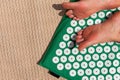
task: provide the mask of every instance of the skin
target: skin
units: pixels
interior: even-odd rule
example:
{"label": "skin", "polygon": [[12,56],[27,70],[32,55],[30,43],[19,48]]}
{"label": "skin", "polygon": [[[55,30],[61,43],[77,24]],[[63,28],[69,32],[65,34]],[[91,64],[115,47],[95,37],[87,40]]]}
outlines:
{"label": "skin", "polygon": [[101,10],[106,9],[110,9],[115,8],[119,6],[120,6],[120,0],[81,0],[77,2],[66,2],[62,3],[62,7],[68,10],[66,13],[67,16],[76,20],[77,20],[81,19],[86,18],[92,14]]}
{"label": "skin", "polygon": [[[114,41],[120,42],[120,37],[117,36],[120,36],[120,12],[116,12],[114,15],[107,20],[101,24],[94,25],[86,28],[85,29],[80,31],[79,33],[78,31],[78,34],[76,38],[76,42],[79,43],[79,50],[81,50],[91,45],[99,43]],[[112,9],[117,7],[120,6],[120,0],[81,0],[77,2],[65,2],[62,4],[63,8],[67,9],[68,11],[66,13],[67,16],[76,20],[82,19],[87,17],[94,13],[100,11],[98,10],[108,9]],[[94,1],[94,6],[93,4]]]}
{"label": "skin", "polygon": [[115,13],[113,16],[112,16],[106,21],[101,24],[94,25],[86,28],[83,30],[79,32],[78,31],[78,36],[76,38],[76,42],[79,43],[80,43],[79,46],[79,50],[81,50],[85,48],[94,44],[107,42],[114,41],[120,42],[120,37],[117,36],[120,36],[120,12]]}

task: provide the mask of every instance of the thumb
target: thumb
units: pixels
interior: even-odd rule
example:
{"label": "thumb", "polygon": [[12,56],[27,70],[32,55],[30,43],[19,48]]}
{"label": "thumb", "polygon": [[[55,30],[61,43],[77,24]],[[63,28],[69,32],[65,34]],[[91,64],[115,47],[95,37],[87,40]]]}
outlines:
{"label": "thumb", "polygon": [[75,7],[76,3],[77,2],[64,2],[63,4],[62,2],[62,7],[66,9],[73,9]]}

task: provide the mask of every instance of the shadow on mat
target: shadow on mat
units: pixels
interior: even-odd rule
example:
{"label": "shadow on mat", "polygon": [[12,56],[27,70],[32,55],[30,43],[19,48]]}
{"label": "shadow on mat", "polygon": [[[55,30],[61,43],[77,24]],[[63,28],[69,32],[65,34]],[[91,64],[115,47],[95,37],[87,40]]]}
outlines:
{"label": "shadow on mat", "polygon": [[62,6],[61,4],[53,4],[52,7],[56,10],[61,10],[61,13],[60,11],[59,16],[63,16],[64,15],[66,11]]}

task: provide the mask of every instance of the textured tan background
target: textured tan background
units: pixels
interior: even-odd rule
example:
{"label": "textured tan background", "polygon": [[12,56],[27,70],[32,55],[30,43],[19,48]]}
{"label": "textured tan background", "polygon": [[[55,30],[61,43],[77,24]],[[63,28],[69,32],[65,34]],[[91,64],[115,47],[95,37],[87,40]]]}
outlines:
{"label": "textured tan background", "polygon": [[[66,0],[0,0],[0,80],[57,80],[57,78],[55,78],[47,73],[47,70],[37,65],[37,63],[40,59],[48,44],[57,26],[61,19],[61,16],[58,15],[59,11],[52,8],[52,5],[61,3],[64,1],[68,1]],[[61,78],[60,78],[59,80],[65,80]]]}

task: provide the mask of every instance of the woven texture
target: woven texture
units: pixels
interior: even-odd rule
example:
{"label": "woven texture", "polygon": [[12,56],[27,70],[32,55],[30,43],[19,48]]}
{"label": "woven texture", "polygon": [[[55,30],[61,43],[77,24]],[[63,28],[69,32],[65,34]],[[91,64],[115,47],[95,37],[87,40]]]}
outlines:
{"label": "woven texture", "polygon": [[[65,1],[66,0],[0,0],[0,80],[55,80],[57,79],[47,73],[48,71],[36,64],[39,61],[43,54],[53,34],[61,19],[61,16],[58,15],[59,11],[57,11],[54,9],[52,7],[53,4],[59,4]],[[60,78],[59,80],[65,80]]]}

